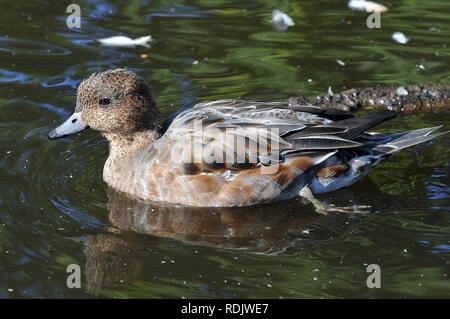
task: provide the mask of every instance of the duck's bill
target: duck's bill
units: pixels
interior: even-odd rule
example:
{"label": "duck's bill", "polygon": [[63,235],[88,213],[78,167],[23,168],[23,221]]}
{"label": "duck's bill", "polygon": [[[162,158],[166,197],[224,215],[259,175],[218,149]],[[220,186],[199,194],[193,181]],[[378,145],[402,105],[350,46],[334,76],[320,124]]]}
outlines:
{"label": "duck's bill", "polygon": [[81,112],[75,112],[62,124],[50,132],[48,136],[49,139],[54,139],[64,137],[81,131],[87,128],[88,126],[82,123]]}

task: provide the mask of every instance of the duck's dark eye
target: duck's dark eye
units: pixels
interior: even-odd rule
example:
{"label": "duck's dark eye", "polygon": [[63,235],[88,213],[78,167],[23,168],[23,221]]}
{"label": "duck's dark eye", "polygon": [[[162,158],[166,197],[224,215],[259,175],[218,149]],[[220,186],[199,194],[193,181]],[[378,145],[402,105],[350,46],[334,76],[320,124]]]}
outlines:
{"label": "duck's dark eye", "polygon": [[106,105],[110,104],[111,100],[112,99],[106,98],[101,98],[99,102],[100,105]]}

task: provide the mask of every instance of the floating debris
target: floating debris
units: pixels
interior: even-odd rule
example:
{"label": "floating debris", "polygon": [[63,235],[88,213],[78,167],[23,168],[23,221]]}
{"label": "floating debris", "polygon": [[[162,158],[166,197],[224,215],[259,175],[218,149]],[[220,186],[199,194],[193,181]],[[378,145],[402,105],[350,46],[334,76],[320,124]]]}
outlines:
{"label": "floating debris", "polygon": [[399,96],[404,96],[408,95],[408,91],[403,87],[401,86],[396,89],[396,94]]}
{"label": "floating debris", "polygon": [[278,10],[274,10],[272,13],[272,22],[273,22],[276,29],[276,30],[281,31],[285,31],[290,26],[291,26],[295,25],[294,21],[286,14]]}
{"label": "floating debris", "polygon": [[345,66],[345,62],[344,62],[341,60],[337,59],[336,62],[341,65],[344,66]]}
{"label": "floating debris", "polygon": [[410,39],[405,36],[402,32],[398,32],[398,31],[393,33],[392,38],[393,40],[401,44],[406,44]]}
{"label": "floating debris", "polygon": [[196,60],[192,62],[193,65],[197,65],[199,62],[200,61]]}
{"label": "floating debris", "polygon": [[328,90],[327,94],[331,96],[333,96],[334,95],[332,90],[330,85],[328,88]]}
{"label": "floating debris", "polygon": [[145,47],[149,47],[148,42],[152,41],[152,37],[149,35],[150,36],[145,36],[134,39],[134,40],[128,37],[124,36],[115,36],[107,38],[100,39],[96,40],[101,43],[100,44],[108,46],[121,46],[130,47],[134,46],[141,45]]}
{"label": "floating debris", "polygon": [[356,10],[370,12],[377,12],[379,13],[384,12],[388,10],[388,8],[382,5],[375,2],[363,0],[350,0],[348,4],[348,7],[353,10]]}

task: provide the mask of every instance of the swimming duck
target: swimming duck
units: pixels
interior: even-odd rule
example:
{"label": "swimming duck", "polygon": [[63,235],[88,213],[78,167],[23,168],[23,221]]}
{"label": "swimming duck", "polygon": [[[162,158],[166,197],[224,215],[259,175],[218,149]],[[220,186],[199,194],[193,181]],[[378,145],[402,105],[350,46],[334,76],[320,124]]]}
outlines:
{"label": "swimming duck", "polygon": [[133,72],[126,69],[116,69],[92,75],[80,83],[78,88],[75,112],[61,125],[49,133],[49,138],[53,139],[76,133],[89,127],[100,132],[109,142],[109,155],[104,166],[103,179],[111,188],[139,199],[192,206],[247,206],[292,198],[300,195],[310,200],[320,209],[325,209],[314,198],[314,194],[328,192],[351,185],[362,178],[379,163],[401,149],[430,140],[441,134],[430,134],[440,127],[425,128],[396,134],[376,134],[365,131],[396,116],[395,112],[385,110],[358,116],[335,109],[310,106],[292,106],[285,102],[264,102],[233,99],[199,103],[177,113],[166,121],[162,121],[147,84]]}

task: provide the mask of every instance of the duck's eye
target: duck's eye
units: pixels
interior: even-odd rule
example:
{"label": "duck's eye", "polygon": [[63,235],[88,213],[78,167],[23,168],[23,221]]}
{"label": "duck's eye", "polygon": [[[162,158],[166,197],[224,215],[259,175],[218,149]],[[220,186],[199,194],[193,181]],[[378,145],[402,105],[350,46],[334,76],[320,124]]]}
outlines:
{"label": "duck's eye", "polygon": [[100,105],[106,105],[110,104],[111,100],[112,99],[106,98],[101,98],[99,102]]}

